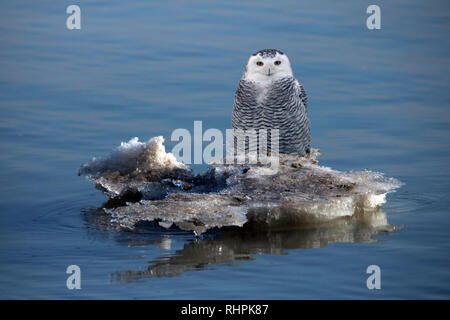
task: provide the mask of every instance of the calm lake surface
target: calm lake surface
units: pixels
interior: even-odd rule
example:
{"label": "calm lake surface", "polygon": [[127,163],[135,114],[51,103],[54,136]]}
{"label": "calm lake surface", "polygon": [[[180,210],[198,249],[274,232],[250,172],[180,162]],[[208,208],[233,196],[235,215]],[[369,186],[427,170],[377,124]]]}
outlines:
{"label": "calm lake surface", "polygon": [[[0,258],[0,298],[66,298],[210,299],[395,298],[450,298],[450,89],[450,13],[448,1],[380,1],[382,30],[367,30],[366,23],[368,1],[227,1],[220,4],[209,1],[167,1],[160,3],[145,1],[76,1],[81,8],[82,30],[66,29],[66,8],[75,1],[16,1],[2,1],[0,9]],[[193,120],[202,120],[205,128],[230,129],[234,92],[249,54],[264,48],[279,48],[289,56],[296,76],[308,92],[313,147],[321,148],[320,164],[339,170],[375,170],[403,181],[405,185],[390,195],[383,209],[390,224],[404,226],[390,233],[371,235],[364,227],[253,233],[221,232],[196,239],[192,234],[149,227],[133,233],[108,228],[98,210],[108,198],[77,173],[79,166],[94,156],[105,155],[120,143],[136,136],[143,140],[163,134],[168,152],[173,146],[169,136],[175,128],[193,129]],[[66,267],[73,264],[81,267],[81,290],[66,289]],[[373,263],[381,268],[382,290],[368,290],[366,268]]]}

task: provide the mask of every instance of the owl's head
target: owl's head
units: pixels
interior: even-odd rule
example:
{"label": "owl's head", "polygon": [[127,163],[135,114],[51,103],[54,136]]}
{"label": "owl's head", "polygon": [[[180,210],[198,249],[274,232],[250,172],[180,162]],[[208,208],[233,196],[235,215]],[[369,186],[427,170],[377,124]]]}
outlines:
{"label": "owl's head", "polygon": [[243,80],[251,81],[270,81],[293,75],[288,57],[281,51],[274,49],[263,49],[251,55],[244,70]]}

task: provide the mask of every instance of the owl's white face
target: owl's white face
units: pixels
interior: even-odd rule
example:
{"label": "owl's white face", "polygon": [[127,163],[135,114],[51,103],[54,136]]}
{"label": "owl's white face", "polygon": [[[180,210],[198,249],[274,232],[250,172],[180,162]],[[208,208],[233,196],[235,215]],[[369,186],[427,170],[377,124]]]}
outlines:
{"label": "owl's white face", "polygon": [[246,66],[243,78],[244,80],[258,82],[267,82],[277,80],[289,76],[293,76],[292,70],[290,64],[288,57],[284,54],[274,50],[268,53],[263,50],[255,55],[250,56]]}

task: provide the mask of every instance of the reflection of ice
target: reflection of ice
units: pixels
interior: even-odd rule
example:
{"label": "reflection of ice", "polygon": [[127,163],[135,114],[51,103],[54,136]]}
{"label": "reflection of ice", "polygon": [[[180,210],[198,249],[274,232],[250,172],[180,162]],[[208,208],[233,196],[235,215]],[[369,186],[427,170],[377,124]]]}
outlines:
{"label": "reflection of ice", "polygon": [[159,247],[166,250],[171,250],[172,240],[168,237],[164,237],[162,238],[161,239],[161,240],[159,244]]}
{"label": "reflection of ice", "polygon": [[385,201],[386,194],[398,188],[401,184],[398,180],[385,177],[379,173],[369,171],[355,172],[341,172],[319,166],[315,158],[318,154],[317,150],[307,157],[280,155],[280,168],[275,174],[267,175],[267,165],[212,165],[207,172],[197,175],[188,167],[176,161],[172,154],[166,154],[162,137],[156,137],[145,143],[139,142],[137,138],[121,145],[108,158],[94,159],[80,168],[80,174],[88,174],[90,179],[102,190],[113,198],[121,199],[120,204],[104,210],[111,216],[111,222],[123,228],[133,229],[137,224],[147,221],[158,221],[160,226],[168,228],[174,225],[184,230],[189,230],[199,234],[215,227],[242,226],[247,222],[260,228],[282,229],[289,226],[319,225],[343,217],[351,217],[358,214],[367,215],[377,211]]}
{"label": "reflection of ice", "polygon": [[[169,256],[165,255],[150,262],[149,266],[144,270],[121,271],[113,274],[112,281],[127,282],[135,281],[145,277],[171,277],[178,276],[182,273],[188,271],[202,270],[218,264],[232,264],[239,261],[256,259],[255,254],[285,254],[289,249],[308,248],[320,248],[335,242],[371,242],[376,241],[372,236],[391,231],[397,227],[388,224],[385,213],[380,210],[376,210],[370,213],[358,213],[351,217],[345,217],[339,218],[331,223],[326,223],[320,226],[300,228],[294,228],[276,231],[270,230],[261,230],[255,231],[256,226],[248,223],[242,228],[224,228],[217,235],[207,236],[188,242],[183,249],[178,250]],[[148,245],[160,245],[158,241],[152,240]],[[134,245],[136,240],[131,240],[130,245]],[[165,242],[167,238],[162,238],[160,242]],[[144,245],[141,241],[138,245]]]}

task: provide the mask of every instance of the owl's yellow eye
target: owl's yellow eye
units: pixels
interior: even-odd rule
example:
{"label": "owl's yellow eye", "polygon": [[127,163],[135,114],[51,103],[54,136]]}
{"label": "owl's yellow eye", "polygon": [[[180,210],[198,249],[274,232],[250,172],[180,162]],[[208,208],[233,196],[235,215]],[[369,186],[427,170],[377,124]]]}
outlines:
{"label": "owl's yellow eye", "polygon": [[280,65],[281,63],[282,62],[278,60],[273,63],[276,65]]}
{"label": "owl's yellow eye", "polygon": [[255,63],[259,66],[263,66],[265,64],[263,62],[259,61]]}

